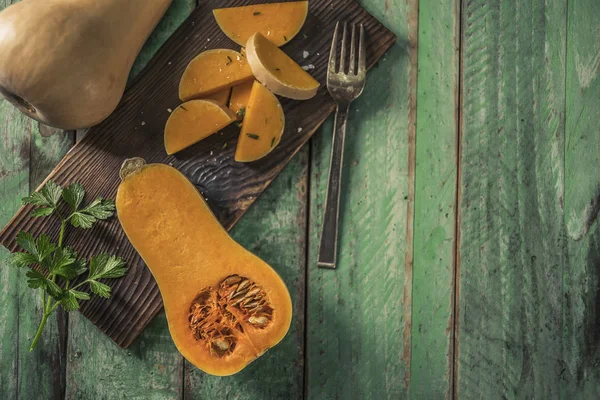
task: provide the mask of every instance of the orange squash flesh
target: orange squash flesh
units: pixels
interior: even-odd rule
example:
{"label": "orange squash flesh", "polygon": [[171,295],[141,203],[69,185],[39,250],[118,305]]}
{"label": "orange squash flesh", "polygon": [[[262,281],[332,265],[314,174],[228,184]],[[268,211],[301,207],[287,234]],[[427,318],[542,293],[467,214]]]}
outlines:
{"label": "orange squash flesh", "polygon": [[227,105],[229,101],[232,89],[230,87],[219,92],[217,92],[204,98],[204,99],[209,100],[213,100],[220,104],[227,106]]}
{"label": "orange squash flesh", "polygon": [[232,111],[236,113],[238,120],[242,120],[244,111],[241,111],[246,108],[248,103],[254,82],[255,81],[250,81],[234,87],[233,86],[231,96],[229,102],[229,107]]}
{"label": "orange squash flesh", "polygon": [[171,114],[166,124],[164,134],[164,143],[167,154],[171,155],[184,149],[215,133],[236,120],[236,116],[230,109],[219,103],[213,100],[192,100],[177,107]]}
{"label": "orange squash flesh", "polygon": [[[220,376],[230,375],[239,371],[281,340],[289,329],[292,311],[291,299],[285,283],[269,265],[236,243],[219,223],[196,188],[177,169],[161,164],[144,165],[141,159],[127,160],[122,172],[122,180],[116,199],[118,218],[128,238],[148,266],[157,282],[163,299],[171,336],[179,351],[189,362],[208,373]],[[234,276],[237,282],[235,287],[243,292],[240,277],[253,282],[254,292],[260,291],[260,295],[268,299],[271,320],[264,325],[256,326],[256,319],[241,304],[235,305],[233,300],[227,300],[225,308],[213,315],[213,310],[202,315],[207,324],[216,326],[216,330],[205,330],[202,337],[196,338],[192,330],[191,305],[198,304],[199,294],[208,290],[214,297],[226,278]],[[222,299],[235,297],[235,291]],[[133,162],[134,167],[127,167],[128,162]],[[247,282],[245,296],[249,296]]]}
{"label": "orange squash flesh", "polygon": [[253,79],[253,75],[246,58],[236,51],[228,49],[216,49],[203,52],[193,59],[188,65],[181,78],[179,88],[179,96],[182,101],[188,101],[192,99],[206,98],[206,97],[244,82]]}
{"label": "orange squash flesh", "polygon": [[285,120],[284,113],[280,103],[274,94],[270,92],[267,88],[260,83],[255,81],[253,85],[250,97],[246,108],[244,120],[238,142],[235,155],[235,160],[239,162],[251,162],[262,158],[271,152],[279,143],[284,130]]}
{"label": "orange squash flesh", "polygon": [[214,9],[213,13],[217,22],[221,29],[228,37],[239,45],[244,46],[249,37],[258,31],[277,46],[282,46],[296,36],[304,24],[308,13],[308,1],[295,2],[260,4],[230,8]]}
{"label": "orange squash flesh", "polygon": [[259,33],[256,33],[249,38],[246,47],[246,56],[255,78],[276,94],[281,96],[298,100],[304,100],[309,99],[315,96],[320,86],[319,82],[317,81],[305,71],[299,65],[280,49],[272,44],[269,40]]}

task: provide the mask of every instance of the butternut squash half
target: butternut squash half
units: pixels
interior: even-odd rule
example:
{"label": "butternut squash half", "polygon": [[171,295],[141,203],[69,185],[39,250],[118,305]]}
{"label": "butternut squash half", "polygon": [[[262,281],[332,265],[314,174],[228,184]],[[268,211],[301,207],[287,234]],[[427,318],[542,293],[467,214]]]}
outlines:
{"label": "butternut squash half", "polygon": [[126,160],[121,171],[122,182],[117,192],[116,205],[119,220],[128,238],[148,266],[157,282],[163,299],[171,336],[178,349],[187,360],[207,373],[220,376],[230,375],[240,371],[259,356],[282,340],[290,327],[292,312],[291,298],[285,283],[270,266],[234,241],[217,220],[194,185],[182,174],[172,167],[161,164],[146,165],[141,158]]}
{"label": "butternut squash half", "polygon": [[299,32],[304,24],[308,13],[308,1],[298,1],[281,3],[259,4],[237,7],[214,9],[213,13],[220,28],[228,37],[239,45],[244,46],[249,37],[258,31],[277,46],[281,46],[293,39]]}

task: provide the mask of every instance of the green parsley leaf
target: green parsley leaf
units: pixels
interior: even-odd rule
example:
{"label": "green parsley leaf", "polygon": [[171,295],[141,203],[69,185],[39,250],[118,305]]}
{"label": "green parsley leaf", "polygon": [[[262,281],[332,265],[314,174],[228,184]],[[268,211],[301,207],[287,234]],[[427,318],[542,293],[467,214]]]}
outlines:
{"label": "green parsley leaf", "polygon": [[110,286],[98,281],[92,280],[93,281],[89,281],[90,287],[93,293],[101,297],[105,298],[109,298],[111,294],[111,290]]}
{"label": "green parsley leaf", "polygon": [[71,292],[74,296],[75,298],[83,300],[89,300],[91,297],[88,293],[72,289],[70,289],[69,292]]}
{"label": "green parsley leaf", "polygon": [[50,207],[43,207],[45,208],[40,208],[33,210],[30,214],[31,217],[45,217],[51,215],[55,210],[54,208]]}
{"label": "green parsley leaf", "polygon": [[79,303],[76,296],[73,292],[75,292],[73,290],[69,290],[69,291],[64,292],[62,296],[60,298],[60,303],[65,309],[68,312],[76,310],[80,307]]}
{"label": "green parsley leaf", "polygon": [[21,199],[23,205],[31,204],[35,206],[40,206],[53,207],[48,201],[42,194],[38,192],[34,192],[29,196]]}
{"label": "green parsley leaf", "polygon": [[62,295],[62,289],[54,282],[46,277],[38,271],[31,269],[25,274],[29,278],[27,282],[29,287],[34,289],[41,288],[45,290],[49,295],[58,300]]}
{"label": "green parsley leaf", "polygon": [[104,278],[118,278],[124,276],[127,271],[124,260],[119,257],[114,256],[110,256],[107,254],[101,254],[93,257],[90,260],[88,280],[96,280]]}
{"label": "green parsley leaf", "polygon": [[97,220],[104,220],[109,218],[114,214],[115,204],[113,200],[105,200],[100,197],[83,209],[74,213],[71,218],[71,224],[75,227],[86,229],[90,229]]}
{"label": "green parsley leaf", "polygon": [[51,180],[46,183],[46,185],[38,192],[34,192],[29,196],[22,199],[23,204],[32,204],[36,206],[43,206],[52,208],[56,208],[57,204],[61,197],[62,188]]}
{"label": "green parsley leaf", "polygon": [[53,253],[56,247],[51,241],[50,236],[43,234],[36,240],[34,240],[33,236],[26,232],[20,232],[15,239],[18,245],[20,246],[33,256],[36,258],[36,262],[43,263],[46,258],[52,253]]}
{"label": "green parsley leaf", "polygon": [[236,112],[236,115],[238,119],[243,119],[245,117],[246,111],[246,107],[242,108]]}
{"label": "green parsley leaf", "polygon": [[77,211],[83,200],[85,195],[85,191],[82,185],[78,183],[73,183],[67,188],[62,191],[62,197],[65,201],[72,209],[73,211]]}
{"label": "green parsley leaf", "polygon": [[254,140],[259,140],[259,135],[252,133],[247,133],[246,135],[250,138]]}
{"label": "green parsley leaf", "polygon": [[17,252],[12,255],[9,261],[11,265],[19,268],[28,267],[32,265],[37,263],[38,261],[37,257],[29,253],[21,252]]}
{"label": "green parsley leaf", "polygon": [[78,274],[80,266],[77,262],[76,255],[68,248],[60,249],[59,247],[45,265],[50,273],[60,276],[68,280],[75,278]]}

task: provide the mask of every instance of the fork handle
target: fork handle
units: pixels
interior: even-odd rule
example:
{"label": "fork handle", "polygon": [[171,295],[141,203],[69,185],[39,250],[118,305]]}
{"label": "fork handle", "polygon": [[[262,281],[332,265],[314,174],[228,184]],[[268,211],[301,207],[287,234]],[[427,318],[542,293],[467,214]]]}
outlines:
{"label": "fork handle", "polygon": [[323,226],[317,264],[319,268],[336,269],[339,215],[344,145],[347,119],[349,109],[349,105],[337,106],[334,125],[334,130],[328,184],[323,221]]}

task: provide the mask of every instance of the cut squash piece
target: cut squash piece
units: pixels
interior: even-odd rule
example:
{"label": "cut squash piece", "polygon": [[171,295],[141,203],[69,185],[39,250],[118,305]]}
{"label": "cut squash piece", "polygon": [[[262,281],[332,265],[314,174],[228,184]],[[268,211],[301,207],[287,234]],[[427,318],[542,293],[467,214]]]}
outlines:
{"label": "cut squash piece", "polygon": [[227,88],[227,89],[217,92],[204,98],[204,99],[209,100],[213,100],[219,103],[220,104],[227,106],[228,102],[229,102],[230,96],[232,90],[231,88]]}
{"label": "cut squash piece", "polygon": [[188,65],[182,76],[179,87],[179,96],[182,101],[204,98],[254,78],[246,58],[236,51],[227,49],[216,49],[206,51],[194,58]]}
{"label": "cut squash piece", "polygon": [[235,160],[239,162],[251,162],[262,158],[271,152],[279,143],[284,130],[285,119],[282,107],[275,95],[264,86],[258,82],[254,82],[246,110],[243,124],[236,150],[235,156]]}
{"label": "cut squash piece", "polygon": [[232,92],[229,103],[229,107],[232,111],[236,113],[238,120],[243,120],[245,112],[252,89],[254,81],[250,81],[234,87],[232,90]]}
{"label": "cut squash piece", "polygon": [[246,46],[247,58],[249,64],[255,77],[269,89],[274,93],[283,97],[299,100],[304,100],[309,99],[315,96],[319,88],[320,84],[287,55],[262,35],[256,32],[248,41]]}
{"label": "cut squash piece", "polygon": [[164,140],[166,152],[171,155],[184,149],[215,133],[235,121],[236,119],[235,113],[223,105],[213,100],[192,100],[181,105],[172,112],[166,124],[164,135]]}
{"label": "cut squash piece", "polygon": [[213,13],[220,28],[229,38],[241,46],[245,45],[249,37],[258,31],[277,46],[282,46],[296,36],[304,24],[308,13],[308,1],[260,4],[239,7],[215,9]]}

